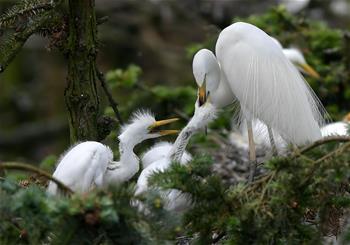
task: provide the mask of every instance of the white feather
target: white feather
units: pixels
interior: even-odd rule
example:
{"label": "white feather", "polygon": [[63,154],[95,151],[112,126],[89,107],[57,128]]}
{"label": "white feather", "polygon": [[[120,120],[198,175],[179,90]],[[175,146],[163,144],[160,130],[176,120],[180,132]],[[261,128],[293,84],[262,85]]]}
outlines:
{"label": "white feather", "polygon": [[320,126],[324,124],[323,116],[325,112],[321,104],[311,89],[297,70],[284,55],[279,46],[266,33],[254,26],[246,23],[238,22],[224,29],[220,34],[216,44],[216,51],[217,59],[223,72],[226,76],[227,80],[232,91],[240,102],[243,114],[248,120],[259,119],[263,122],[279,132],[286,141],[297,145],[303,144],[317,140],[321,137]]}
{"label": "white feather", "polygon": [[[101,187],[103,183],[103,176],[108,165],[113,159],[113,154],[110,148],[98,142],[88,141],[76,145],[69,150],[61,159],[53,175],[57,179],[76,192],[80,193],[84,193],[90,190],[94,186]],[[51,194],[58,194],[57,186],[54,182],[50,182],[47,191]]]}
{"label": "white feather", "polygon": [[[210,122],[216,118],[216,113],[217,109],[210,103],[207,103],[200,107],[196,106],[195,113],[184,129],[180,133],[173,145],[163,143],[151,149],[151,151],[155,151],[158,149],[166,150],[167,154],[158,152],[152,153],[143,157],[147,165],[141,173],[137,181],[135,195],[139,195],[147,192],[150,188],[148,184],[148,178],[155,172],[162,172],[169,168],[173,160],[174,161],[180,161],[184,164],[191,160],[191,156],[186,154],[185,149],[192,135],[205,127]],[[189,196],[177,190],[169,190],[167,191],[160,191],[161,195],[165,203],[165,209],[173,211],[182,211],[190,206],[191,200]],[[159,159],[151,163],[150,160],[156,159],[157,158]]]}
{"label": "white feather", "polygon": [[343,122],[336,122],[323,126],[321,129],[322,135],[323,137],[332,136],[336,136],[334,135],[341,136],[345,136],[349,135],[348,133],[349,123]]}
{"label": "white feather", "polygon": [[[122,127],[119,137],[120,142],[119,146],[120,158],[118,162],[113,161],[113,154],[109,147],[94,141],[89,141],[78,144],[73,147],[60,159],[57,167],[53,175],[55,177],[75,192],[80,193],[84,193],[89,191],[94,187],[100,188],[112,184],[118,184],[128,180],[138,172],[139,168],[139,158],[133,153],[133,148],[138,144],[144,140],[161,136],[160,134],[149,132],[148,128],[156,122],[154,117],[151,113],[144,111],[140,111],[133,114],[130,123]],[[56,183],[50,182],[47,192],[51,194],[58,194]]]}
{"label": "white feather", "polygon": [[[167,157],[172,148],[172,144],[168,142],[159,142],[153,146],[142,155],[141,160],[142,168],[144,169],[154,162],[155,162],[160,159]],[[182,164],[186,163],[192,159],[192,158],[191,154],[186,151],[185,151],[182,156],[180,163]]]}

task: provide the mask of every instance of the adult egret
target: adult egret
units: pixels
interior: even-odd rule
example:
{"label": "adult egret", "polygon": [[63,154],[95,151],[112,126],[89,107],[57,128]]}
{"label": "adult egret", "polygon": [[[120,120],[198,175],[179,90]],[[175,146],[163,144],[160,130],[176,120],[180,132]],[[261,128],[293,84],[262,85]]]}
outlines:
{"label": "adult egret", "polygon": [[[170,166],[172,161],[182,161],[182,164],[186,164],[191,159],[190,155],[183,157],[186,147],[192,135],[198,131],[205,128],[209,122],[215,119],[217,109],[209,102],[204,103],[204,104],[198,107],[198,100],[195,105],[197,105],[193,116],[186,126],[181,131],[171,148],[166,148],[167,151],[165,156],[149,164],[141,173],[138,179],[136,187],[135,195],[139,195],[148,191],[150,187],[148,185],[148,178],[155,172],[160,171],[164,171]],[[164,192],[161,192],[163,200],[165,201],[165,209],[173,211],[181,211],[190,205],[191,199],[185,194],[175,189]]]}
{"label": "adult egret", "polygon": [[249,140],[250,180],[253,178],[256,166],[255,146],[253,141],[252,120],[258,119],[280,134],[283,139],[292,144],[299,145],[314,141],[321,138],[320,126],[324,123],[323,113],[325,113],[323,106],[300,74],[283,53],[281,48],[265,32],[251,24],[241,22],[237,22],[224,29],[220,34],[216,44],[216,57],[208,50],[201,50],[194,56],[193,65],[193,71],[197,84],[201,87],[210,79],[219,79],[220,83],[217,89],[211,92],[211,97],[214,105],[220,107],[237,98],[241,107],[241,115],[238,121],[246,120]]}
{"label": "adult egret", "polygon": [[275,38],[271,37],[275,42],[282,50],[284,54],[288,59],[291,62],[296,66],[299,71],[305,74],[315,78],[320,78],[320,76],[306,61],[301,51],[298,49],[294,47],[287,48],[283,48],[283,47],[279,41]]}
{"label": "adult egret", "polygon": [[[113,161],[113,153],[109,147],[98,142],[92,141],[83,142],[76,145],[63,155],[53,175],[74,191],[80,193],[85,193],[95,186],[100,188],[110,184],[120,183],[129,180],[139,169],[139,160],[132,149],[138,144],[147,139],[154,138],[165,135],[177,133],[177,130],[157,130],[158,127],[168,124],[177,120],[176,118],[159,121],[155,120],[154,116],[147,112],[138,112],[133,114],[132,118],[130,123],[122,127],[121,132],[118,138],[120,142],[119,145],[120,157],[120,161]],[[56,183],[50,182],[47,191],[51,194],[58,194],[58,189]]]}

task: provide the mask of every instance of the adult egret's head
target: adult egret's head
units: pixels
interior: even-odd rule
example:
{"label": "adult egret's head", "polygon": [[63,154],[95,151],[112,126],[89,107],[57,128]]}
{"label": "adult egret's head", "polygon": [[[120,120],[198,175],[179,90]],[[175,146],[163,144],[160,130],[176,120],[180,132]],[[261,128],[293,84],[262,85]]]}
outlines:
{"label": "adult egret's head", "polygon": [[134,113],[130,123],[122,127],[121,133],[118,137],[120,141],[125,140],[131,141],[135,143],[139,143],[147,139],[154,138],[166,135],[174,134],[178,133],[178,130],[159,130],[158,127],[174,122],[178,120],[178,118],[168,119],[164,120],[156,121],[153,115],[149,112],[141,111],[137,111],[139,112]]}
{"label": "adult egret's head", "polygon": [[215,56],[210,50],[206,49],[200,49],[195,55],[193,59],[193,73],[197,84],[199,88],[198,91],[198,98],[199,106],[203,105],[206,102],[211,91],[215,91],[218,87],[220,80],[220,68]]}

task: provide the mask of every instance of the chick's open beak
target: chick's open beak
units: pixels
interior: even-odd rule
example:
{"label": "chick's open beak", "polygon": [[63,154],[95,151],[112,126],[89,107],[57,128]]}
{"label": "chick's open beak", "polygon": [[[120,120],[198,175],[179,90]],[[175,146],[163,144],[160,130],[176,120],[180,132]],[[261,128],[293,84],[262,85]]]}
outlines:
{"label": "chick's open beak", "polygon": [[173,134],[176,134],[180,131],[178,130],[157,130],[155,129],[161,126],[169,124],[179,120],[179,118],[171,118],[173,119],[169,119],[157,121],[148,128],[150,132],[152,132],[160,134],[162,136]]}
{"label": "chick's open beak", "polygon": [[203,106],[201,105],[205,104],[206,100],[207,100],[206,91],[206,81],[204,80],[203,84],[198,89],[198,90],[199,106]]}
{"label": "chick's open beak", "polygon": [[300,64],[300,66],[303,72],[304,72],[308,75],[312,77],[317,78],[317,79],[321,77],[320,76],[312,67],[305,63],[306,64]]}

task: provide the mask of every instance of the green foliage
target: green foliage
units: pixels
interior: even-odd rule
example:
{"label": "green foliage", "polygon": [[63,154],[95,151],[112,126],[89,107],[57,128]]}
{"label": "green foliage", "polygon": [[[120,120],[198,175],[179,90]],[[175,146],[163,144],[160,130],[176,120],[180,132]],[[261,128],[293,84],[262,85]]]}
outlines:
{"label": "green foliage", "polygon": [[[229,244],[319,244],[323,241],[323,237],[330,234],[337,235],[339,228],[334,221],[340,222],[345,208],[349,208],[350,202],[348,177],[350,176],[350,142],[341,144],[328,143],[302,155],[296,153],[288,157],[273,159],[263,165],[269,171],[251,184],[242,183],[235,186],[225,186],[217,176],[212,175],[210,167],[211,161],[204,157],[195,158],[189,165],[185,166],[175,163],[165,172],[155,174],[150,182],[165,189],[175,188],[191,195],[194,205],[186,214],[182,224],[187,228],[188,235],[199,234],[198,243],[201,244],[210,242],[214,234],[223,235],[225,241]],[[312,212],[314,216],[308,218]]]}
{"label": "green foliage", "polygon": [[59,22],[61,21],[61,12],[55,11],[59,7],[60,1],[24,0],[14,5],[3,14],[0,17],[0,29],[6,33],[2,36],[0,60],[0,72],[2,72],[14,58],[21,49],[29,37],[35,33],[45,35],[55,31]]}
{"label": "green foliage", "polygon": [[46,171],[53,172],[53,171],[55,167],[56,162],[58,161],[58,157],[55,155],[49,155],[47,156],[42,160],[40,164],[40,168]]}
{"label": "green foliage", "polygon": [[116,69],[108,72],[107,71],[106,78],[109,83],[111,87],[111,88],[120,87],[132,88],[138,81],[139,77],[142,73],[142,72],[141,68],[135,65],[131,64],[124,70],[120,69]]}
{"label": "green foliage", "polygon": [[[126,118],[135,110],[141,108],[146,108],[158,113],[156,116],[160,118],[167,117],[177,111],[183,116],[189,117],[193,113],[196,94],[196,90],[195,86],[185,86],[171,87],[162,85],[150,86],[140,79],[142,72],[141,68],[135,65],[131,65],[124,70],[120,69],[113,70],[107,73],[106,78],[107,81],[114,91],[117,87],[120,95],[118,96],[125,97],[125,103],[119,108],[124,118]],[[111,107],[104,112],[111,115]]]}
{"label": "green foliage", "polygon": [[[168,235],[164,235],[165,233],[172,234],[171,229],[175,229],[169,222],[165,223],[161,221],[151,220],[158,216],[167,217],[165,210],[152,208],[152,205],[148,206],[153,210],[153,217],[148,217],[136,210],[138,209],[130,204],[136,200],[133,196],[134,185],[127,185],[116,187],[107,192],[92,192],[87,195],[74,195],[70,197],[56,197],[48,196],[43,189],[36,186],[31,186],[26,189],[21,188],[13,182],[3,180],[0,184],[0,199],[5,201],[0,202],[0,214],[1,218],[0,229],[0,244],[105,244],[155,244],[160,236],[165,243]],[[153,204],[155,199],[150,198],[149,202]],[[159,232],[160,226],[164,232]]]}

